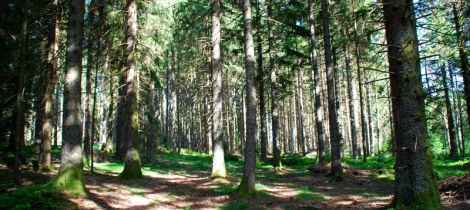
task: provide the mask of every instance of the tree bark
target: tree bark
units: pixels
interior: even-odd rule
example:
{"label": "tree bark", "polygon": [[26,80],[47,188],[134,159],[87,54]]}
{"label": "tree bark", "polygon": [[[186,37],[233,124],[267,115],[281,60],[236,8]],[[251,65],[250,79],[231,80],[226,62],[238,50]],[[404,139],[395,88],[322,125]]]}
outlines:
{"label": "tree bark", "polygon": [[256,0],[256,14],[257,36],[257,52],[258,56],[257,59],[258,81],[259,103],[260,128],[260,155],[261,161],[267,161],[267,141],[266,115],[265,116],[266,110],[265,106],[264,85],[264,75],[263,62],[262,39],[262,32],[261,17],[260,0]]}
{"label": "tree bark", "polygon": [[331,153],[332,162],[330,175],[339,177],[342,173],[341,159],[340,152],[340,136],[338,120],[336,104],[335,90],[334,71],[334,64],[332,58],[331,44],[331,40],[329,29],[330,25],[329,10],[328,12],[329,5],[328,0],[321,0],[321,11],[323,30],[324,45],[325,61],[327,77],[327,84],[328,106],[328,114],[330,135]]}
{"label": "tree bark", "polygon": [[394,206],[398,209],[441,209],[440,198],[440,194],[436,182],[426,129],[424,103],[425,94],[422,86],[419,65],[418,40],[417,41],[416,22],[413,7],[413,1],[409,0],[385,0],[383,4],[388,55],[390,76],[394,126],[395,130],[396,153],[395,176],[395,189]]}
{"label": "tree bark", "polygon": [[91,144],[92,126],[91,128],[92,120],[92,87],[93,80],[92,77],[92,73],[94,65],[95,60],[95,56],[94,54],[96,50],[95,41],[95,30],[94,32],[95,24],[95,14],[96,0],[91,0],[87,17],[88,18],[87,23],[88,32],[87,41],[87,60],[85,88],[86,94],[85,110],[84,117],[85,115],[84,130],[84,153],[85,165],[90,165]]}
{"label": "tree bark", "polygon": [[[463,33],[462,35],[462,29],[459,17],[459,13],[457,7],[457,3],[452,3],[453,19],[457,38],[458,42],[458,47],[460,62],[461,72],[464,82],[464,92],[466,104],[467,114],[468,116],[467,119],[470,127],[470,66],[468,60],[468,54],[467,49],[465,45],[465,38]],[[464,156],[464,154],[461,155]]]}
{"label": "tree bark", "polygon": [[85,194],[85,188],[83,178],[82,140],[82,122],[80,110],[81,110],[81,88],[82,60],[82,46],[84,34],[84,26],[85,0],[69,0],[69,6],[70,10],[69,15],[67,38],[66,70],[65,74],[64,91],[63,137],[60,170],[54,181],[54,186],[61,189],[69,192],[73,194]]}
{"label": "tree bark", "polygon": [[237,190],[237,193],[242,196],[248,196],[250,197],[255,195],[255,183],[256,155],[255,153],[256,145],[256,89],[254,83],[254,66],[255,62],[254,43],[252,33],[251,1],[252,0],[244,0],[243,7],[244,26],[245,44],[245,57],[246,79],[246,130],[246,141],[243,174],[241,182]]}
{"label": "tree bark", "polygon": [[[353,71],[351,67],[351,56],[349,50],[349,46],[346,45],[345,53],[346,75],[347,91],[349,111],[349,130],[351,138],[352,154],[353,158],[356,158],[360,153],[360,148],[358,144],[357,137],[357,127],[358,129],[357,121],[358,115],[356,107],[355,98],[355,83]],[[350,32],[346,29],[346,35]]]}
{"label": "tree bark", "polygon": [[267,3],[267,14],[268,18],[267,22],[268,28],[268,34],[269,56],[269,68],[271,73],[270,77],[271,81],[271,112],[272,120],[271,120],[273,156],[273,167],[276,168],[281,167],[280,156],[280,152],[278,144],[278,133],[279,115],[277,97],[277,79],[275,63],[274,43],[273,28],[272,0]]}
{"label": "tree bark", "polygon": [[441,69],[442,83],[444,89],[444,93],[446,110],[446,114],[448,131],[448,135],[450,146],[450,155],[453,159],[458,157],[458,148],[456,138],[455,126],[454,121],[453,112],[450,99],[449,89],[447,81],[447,77],[445,63],[444,61],[441,65]]}
{"label": "tree bark", "polygon": [[[10,135],[11,137],[14,136],[13,142],[14,156],[14,161],[13,170],[15,174],[19,174],[21,161],[20,160],[20,151],[25,134],[25,114],[26,104],[25,100],[26,82],[26,59],[28,39],[27,33],[28,27],[29,0],[25,0],[21,3],[23,4],[22,15],[20,24],[21,30],[20,28],[19,51],[19,56],[17,59],[17,74],[18,80],[16,98],[15,117],[15,121],[14,131]],[[15,182],[19,182],[19,179],[15,177]]]}
{"label": "tree bark", "polygon": [[213,149],[213,155],[212,172],[211,177],[226,177],[226,172],[224,156],[223,137],[223,115],[222,111],[223,107],[223,96],[222,87],[223,83],[221,49],[221,24],[220,20],[222,15],[221,10],[221,4],[220,0],[212,0],[212,80],[213,95],[212,103],[213,101],[212,125],[212,139],[214,144]]}
{"label": "tree bark", "polygon": [[316,132],[317,146],[317,164],[322,165],[324,164],[324,137],[323,116],[321,100],[321,88],[320,79],[321,75],[319,73],[317,57],[317,51],[316,47],[317,43],[315,36],[315,23],[313,7],[313,0],[308,0],[309,14],[310,46],[311,68],[311,77],[313,89],[314,99],[315,121]]}
{"label": "tree bark", "polygon": [[126,179],[140,178],[142,176],[140,155],[138,150],[139,146],[139,137],[138,133],[139,129],[139,123],[137,109],[137,91],[138,87],[137,80],[137,74],[136,63],[134,55],[136,49],[137,35],[137,3],[133,0],[128,0],[124,12],[125,16],[127,33],[126,34],[126,49],[125,53],[126,59],[126,67],[121,76],[124,77],[126,82],[124,87],[123,87],[125,95],[123,107],[125,107],[123,115],[124,115],[121,129],[126,148],[124,161],[125,162],[124,169],[119,176]]}
{"label": "tree bark", "polygon": [[42,99],[40,103],[40,109],[41,113],[39,116],[43,118],[40,122],[41,154],[41,162],[42,170],[49,171],[51,166],[51,148],[53,133],[53,122],[54,112],[53,108],[54,104],[54,99],[58,65],[57,60],[58,31],[57,22],[59,14],[58,0],[52,0],[49,5],[50,17],[48,24],[48,31],[46,49],[46,59],[43,80],[42,94],[41,92]]}

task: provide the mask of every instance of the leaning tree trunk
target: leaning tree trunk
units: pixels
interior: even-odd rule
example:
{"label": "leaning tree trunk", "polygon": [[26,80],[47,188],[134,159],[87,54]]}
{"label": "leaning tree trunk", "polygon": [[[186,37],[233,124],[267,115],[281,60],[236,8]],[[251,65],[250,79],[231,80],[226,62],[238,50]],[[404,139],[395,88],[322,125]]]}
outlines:
{"label": "leaning tree trunk", "polygon": [[267,11],[268,19],[267,26],[268,24],[269,50],[269,67],[271,74],[271,114],[272,118],[271,122],[272,132],[272,140],[273,160],[272,164],[275,169],[281,166],[280,157],[280,152],[278,144],[278,131],[279,118],[277,102],[277,79],[275,63],[274,45],[272,8],[272,1],[267,2],[267,3]]}
{"label": "leaning tree trunk", "polygon": [[316,133],[317,145],[317,162],[320,166],[324,164],[324,136],[323,117],[321,101],[321,88],[320,79],[321,75],[319,73],[317,57],[317,51],[316,46],[317,42],[315,36],[315,22],[313,10],[313,0],[308,0],[309,8],[309,22],[310,34],[309,32],[310,40],[310,45],[311,67],[311,78],[313,85],[314,100],[315,120]]}
{"label": "leaning tree trunk", "polygon": [[428,139],[426,131],[424,102],[425,94],[423,90],[420,75],[418,45],[416,26],[416,21],[414,16],[413,3],[411,0],[384,0],[383,5],[386,34],[388,46],[388,54],[393,112],[395,142],[397,151],[395,169],[395,189],[394,206],[398,209],[441,209],[440,198],[440,194],[436,182]]}
{"label": "leaning tree trunk", "polygon": [[117,128],[122,130],[123,139],[125,142],[124,160],[125,164],[124,169],[119,176],[126,179],[140,178],[142,176],[140,155],[138,150],[139,146],[139,125],[137,109],[137,93],[138,89],[137,84],[137,75],[136,62],[134,56],[137,38],[137,3],[133,0],[128,0],[124,12],[126,21],[127,35],[126,33],[127,40],[126,44],[127,46],[125,56],[126,54],[126,67],[121,76],[127,79],[123,88],[125,92],[123,103],[124,111],[123,116],[122,128]]}
{"label": "leaning tree trunk", "polygon": [[41,162],[42,170],[49,171],[51,166],[51,148],[53,133],[53,122],[54,112],[53,108],[54,104],[54,99],[58,65],[57,60],[57,52],[56,47],[58,43],[58,27],[56,27],[58,16],[58,0],[52,0],[50,3],[50,8],[51,18],[48,23],[48,30],[46,50],[46,56],[45,69],[43,73],[42,94],[41,92],[42,99],[40,105],[40,110],[41,114],[39,116],[44,119],[39,120],[40,124],[39,128],[41,129],[40,133],[41,143]]}
{"label": "leaning tree trunk", "polygon": [[441,68],[442,84],[444,89],[444,93],[446,110],[447,123],[448,131],[448,136],[450,144],[450,155],[453,159],[458,157],[458,148],[456,138],[456,131],[452,109],[450,98],[448,85],[447,80],[446,70],[445,63],[442,63]]}
{"label": "leaning tree trunk", "polygon": [[212,3],[212,74],[213,101],[212,126],[213,152],[212,177],[226,177],[226,170],[224,156],[224,148],[223,135],[223,115],[222,111],[223,107],[223,96],[222,87],[223,83],[221,51],[221,25],[220,21],[221,17],[221,4],[220,0],[213,0]]}
{"label": "leaning tree trunk", "polygon": [[243,196],[255,196],[255,182],[256,156],[255,152],[256,146],[256,91],[254,83],[254,65],[255,61],[254,50],[254,44],[252,32],[251,4],[250,0],[244,0],[243,9],[244,24],[245,44],[245,55],[246,77],[246,133],[245,154],[243,172],[242,180],[237,190],[237,194]]}
{"label": "leaning tree trunk", "polygon": [[341,176],[342,172],[341,160],[340,151],[340,136],[337,113],[336,105],[335,92],[334,85],[335,87],[334,74],[334,64],[332,58],[330,35],[329,29],[330,25],[329,11],[328,10],[329,5],[328,0],[321,0],[321,10],[323,30],[325,61],[327,77],[327,84],[328,106],[329,132],[330,131],[331,156],[332,160],[331,169],[330,175],[335,176]]}
{"label": "leaning tree trunk", "polygon": [[85,194],[85,189],[83,177],[82,142],[82,122],[80,110],[81,110],[81,85],[82,63],[82,45],[84,34],[84,24],[83,20],[85,11],[85,0],[70,0],[69,5],[70,11],[69,16],[67,38],[66,70],[65,75],[64,90],[63,139],[62,143],[61,164],[59,173],[54,181],[54,185],[58,188],[69,192],[73,194]]}

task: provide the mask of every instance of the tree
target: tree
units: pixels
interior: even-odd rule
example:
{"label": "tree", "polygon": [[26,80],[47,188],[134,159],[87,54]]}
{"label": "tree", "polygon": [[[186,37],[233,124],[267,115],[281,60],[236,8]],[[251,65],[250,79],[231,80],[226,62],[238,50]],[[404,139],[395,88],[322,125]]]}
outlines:
{"label": "tree", "polygon": [[260,0],[256,0],[256,18],[257,32],[257,59],[258,85],[259,99],[260,133],[260,155],[262,161],[267,161],[267,135],[265,108],[264,81],[263,57],[262,28],[261,21],[262,17],[260,4]]}
{"label": "tree", "polygon": [[276,168],[281,167],[280,156],[280,151],[278,145],[278,133],[279,115],[277,97],[277,78],[275,62],[274,44],[273,29],[273,19],[272,8],[273,0],[270,0],[267,4],[267,12],[268,18],[267,23],[268,27],[269,63],[269,68],[271,73],[270,78],[271,76],[271,114],[272,118],[271,122],[272,132],[273,161],[273,167]]}
{"label": "tree", "polygon": [[58,0],[51,0],[49,4],[50,17],[47,27],[47,42],[45,51],[47,55],[42,77],[42,88],[40,96],[41,100],[39,109],[41,113],[39,115],[42,119],[39,120],[40,124],[39,126],[40,130],[41,146],[41,162],[42,170],[46,171],[50,170],[51,164],[51,148],[53,133],[53,118],[54,112],[53,108],[54,102],[54,94],[56,83],[58,63],[57,64],[58,38],[58,29],[57,24],[59,13],[59,9]]}
{"label": "tree", "polygon": [[398,209],[441,209],[440,200],[440,194],[437,187],[425,124],[424,101],[424,94],[421,82],[419,63],[418,42],[416,28],[416,21],[414,16],[413,3],[411,0],[385,0],[383,6],[388,54],[393,112],[394,130],[394,140],[396,144],[395,189],[394,206]]}
{"label": "tree", "polygon": [[84,24],[83,19],[85,11],[85,0],[69,0],[69,5],[70,9],[67,32],[67,47],[64,90],[64,96],[63,139],[61,157],[61,166],[58,174],[53,182],[54,186],[60,189],[71,193],[80,195],[85,193],[85,188],[83,178],[82,141],[82,123],[80,110],[81,108],[81,85],[82,63],[82,45],[84,34]]}
{"label": "tree", "polygon": [[220,0],[212,0],[212,47],[212,68],[213,104],[212,127],[213,153],[212,177],[226,177],[226,172],[224,156],[224,150],[222,137],[223,129],[223,116],[222,111],[223,107],[222,76],[221,42],[221,26],[220,22],[221,14],[221,4]]}
{"label": "tree", "polygon": [[[21,146],[24,141],[25,129],[25,120],[26,104],[25,100],[26,80],[26,58],[28,39],[27,33],[28,31],[28,21],[29,0],[24,0],[22,3],[23,8],[21,12],[22,16],[20,24],[21,29],[20,29],[19,52],[19,56],[17,60],[17,74],[18,80],[16,96],[16,102],[14,132],[12,129],[12,133],[9,139],[13,139],[14,159],[14,164],[13,169],[15,174],[19,174],[20,163],[20,152]],[[19,181],[16,177],[15,181],[18,182]]]}
{"label": "tree", "polygon": [[[457,46],[458,48],[459,56],[460,60],[461,72],[464,82],[464,92],[466,104],[468,120],[470,125],[470,65],[468,59],[468,48],[465,47],[465,38],[463,34],[462,35],[462,30],[459,15],[457,8],[457,4],[455,1],[452,5],[453,18],[455,29],[456,35],[458,42]],[[462,140],[461,151],[461,156],[465,157],[465,151],[464,140]],[[462,7],[463,6],[461,1],[460,3]]]}
{"label": "tree", "polygon": [[123,88],[124,96],[124,100],[121,100],[124,113],[118,113],[123,115],[122,119],[121,128],[117,128],[122,130],[121,135],[125,145],[124,158],[125,165],[123,170],[120,175],[121,178],[128,179],[138,178],[142,177],[140,154],[138,150],[139,146],[139,138],[138,134],[139,130],[139,125],[137,109],[137,75],[136,62],[134,56],[137,39],[137,3],[133,0],[128,0],[124,9],[126,24],[126,49],[125,53],[126,65],[124,72],[123,70],[121,76],[125,80],[125,84]]}
{"label": "tree", "polygon": [[308,0],[309,14],[309,31],[310,45],[311,67],[311,77],[313,89],[314,101],[315,118],[315,122],[317,145],[317,162],[320,166],[324,164],[324,140],[323,138],[324,134],[323,121],[323,117],[321,101],[321,93],[320,76],[318,68],[317,53],[317,47],[316,49],[317,42],[315,36],[315,22],[313,8],[313,0]]}
{"label": "tree", "polygon": [[96,50],[95,29],[95,13],[97,5],[96,0],[91,0],[87,17],[87,27],[89,28],[87,38],[87,59],[86,74],[85,95],[86,100],[85,107],[84,133],[84,144],[85,164],[88,165],[90,164],[90,155],[92,151],[92,141],[91,137],[93,128],[92,127],[92,81],[92,71],[96,60],[94,55]]}
{"label": "tree", "polygon": [[321,0],[321,11],[323,30],[325,61],[327,77],[327,84],[328,106],[328,110],[329,128],[330,134],[331,154],[332,162],[330,175],[340,178],[342,174],[341,158],[340,151],[340,135],[337,112],[336,103],[335,91],[334,64],[332,59],[331,40],[329,29],[330,27],[329,13],[328,9],[329,5],[328,0]]}
{"label": "tree", "polygon": [[246,135],[245,154],[242,180],[237,190],[237,194],[243,196],[252,196],[256,194],[255,188],[256,156],[255,152],[256,146],[256,91],[254,83],[254,62],[255,64],[254,45],[252,30],[251,5],[251,0],[244,0],[243,3],[244,30],[245,40],[245,57],[246,79]]}
{"label": "tree", "polygon": [[445,63],[442,63],[440,70],[441,68],[442,83],[444,90],[445,103],[446,109],[446,114],[448,130],[448,136],[450,144],[450,155],[453,159],[454,158],[458,157],[458,151],[456,139],[456,129],[454,124],[454,120],[450,99],[449,89],[448,85],[446,71]]}

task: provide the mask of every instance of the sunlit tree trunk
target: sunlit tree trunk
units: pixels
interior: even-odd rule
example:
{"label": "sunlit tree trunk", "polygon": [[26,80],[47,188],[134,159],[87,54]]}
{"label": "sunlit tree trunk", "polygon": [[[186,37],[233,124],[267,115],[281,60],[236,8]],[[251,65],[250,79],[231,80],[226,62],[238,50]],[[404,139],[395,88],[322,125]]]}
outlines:
{"label": "sunlit tree trunk", "polygon": [[251,3],[251,0],[244,0],[243,3],[244,30],[245,40],[245,57],[246,79],[246,135],[245,156],[244,161],[243,174],[241,182],[237,189],[237,193],[242,196],[253,196],[255,193],[255,183],[256,155],[255,153],[256,145],[256,89],[254,83],[254,66],[255,62],[254,43],[252,33]]}
{"label": "sunlit tree trunk", "polygon": [[267,23],[268,27],[269,63],[269,68],[271,75],[270,74],[271,86],[270,92],[271,94],[271,114],[272,118],[271,122],[272,136],[272,140],[273,160],[272,165],[276,168],[281,166],[280,157],[280,152],[278,144],[279,140],[278,136],[279,132],[278,126],[279,122],[279,116],[277,96],[277,78],[275,62],[274,44],[273,27],[272,0],[267,3],[267,14],[268,18]]}
{"label": "sunlit tree trunk", "polygon": [[67,48],[65,73],[64,92],[63,136],[61,158],[61,163],[59,172],[54,181],[54,185],[59,188],[67,191],[73,194],[85,194],[85,188],[83,178],[82,140],[82,122],[80,110],[81,110],[81,88],[82,60],[82,46],[84,34],[84,26],[85,0],[68,0],[70,10],[68,19],[67,40]]}
{"label": "sunlit tree trunk", "polygon": [[418,43],[414,13],[413,1],[409,0],[385,0],[383,4],[389,65],[395,136],[396,148],[397,152],[396,156],[395,173],[395,189],[394,206],[398,209],[441,209],[440,198],[440,194],[436,183],[428,137],[426,132],[424,102],[425,94],[422,86],[419,65]]}
{"label": "sunlit tree trunk", "polygon": [[324,138],[323,115],[321,101],[321,88],[320,79],[321,75],[319,74],[317,56],[317,51],[316,47],[317,43],[315,36],[315,23],[313,7],[313,0],[308,0],[309,8],[309,24],[310,34],[309,32],[310,40],[310,45],[311,67],[311,78],[313,85],[314,102],[315,118],[315,122],[317,146],[317,163],[323,166],[324,162]]}
{"label": "sunlit tree trunk", "polygon": [[142,176],[140,155],[138,150],[139,138],[138,132],[139,130],[139,125],[137,109],[137,91],[138,87],[137,80],[137,75],[136,62],[134,56],[137,39],[137,3],[133,0],[128,0],[124,12],[125,16],[127,33],[126,34],[126,65],[125,69],[122,73],[122,77],[124,77],[126,82],[123,88],[125,92],[123,103],[124,108],[122,128],[122,133],[125,144],[124,170],[121,172],[120,177],[128,179],[143,177]]}
{"label": "sunlit tree trunk", "polygon": [[223,115],[222,111],[223,107],[223,96],[222,87],[223,83],[221,49],[221,25],[220,21],[221,17],[221,4],[220,0],[212,0],[212,85],[213,95],[212,103],[213,101],[212,126],[212,137],[214,144],[213,148],[212,177],[226,177],[226,172],[224,156],[223,125]]}

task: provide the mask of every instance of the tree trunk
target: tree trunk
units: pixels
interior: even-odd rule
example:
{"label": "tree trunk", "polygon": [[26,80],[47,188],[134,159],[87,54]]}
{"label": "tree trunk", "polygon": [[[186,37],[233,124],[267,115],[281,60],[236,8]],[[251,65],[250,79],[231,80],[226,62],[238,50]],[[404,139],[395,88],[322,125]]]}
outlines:
{"label": "tree trunk", "polygon": [[257,35],[257,53],[258,55],[257,60],[258,68],[257,66],[258,74],[258,81],[259,103],[260,129],[260,155],[261,161],[267,161],[267,134],[265,109],[264,82],[263,56],[262,45],[262,30],[261,19],[260,0],[256,0],[256,13]]}
{"label": "tree trunk", "polygon": [[109,77],[109,106],[107,116],[107,120],[106,124],[107,134],[106,143],[104,147],[104,151],[107,152],[112,152],[113,150],[113,137],[112,133],[113,129],[113,125],[114,117],[113,119],[114,105],[114,76],[111,74]]}
{"label": "tree trunk", "polygon": [[371,108],[370,102],[371,104],[370,93],[370,84],[367,83],[365,88],[366,94],[366,110],[368,118],[367,120],[368,124],[367,122],[368,128],[367,126],[368,134],[368,139],[369,141],[367,143],[367,155],[370,156],[373,151],[373,140],[374,142],[373,133],[373,127],[372,129],[373,123],[373,118]]}
{"label": "tree trunk", "polygon": [[[27,29],[28,31],[28,18],[29,0],[25,0],[21,3],[23,3],[22,15],[20,24],[21,30],[20,29],[19,50],[19,56],[17,60],[17,71],[18,80],[16,97],[15,118],[15,122],[14,131],[9,135],[15,139],[9,138],[13,141],[14,157],[14,161],[13,170],[15,174],[19,174],[21,161],[20,160],[20,152],[21,146],[24,141],[25,131],[25,114],[26,104],[25,100],[26,82],[26,58],[28,42]],[[20,181],[15,175],[15,182]]]}
{"label": "tree trunk", "polygon": [[255,195],[255,182],[256,156],[255,152],[256,146],[256,89],[254,83],[254,66],[255,62],[254,47],[254,43],[252,33],[251,3],[251,0],[244,0],[243,9],[245,44],[245,56],[246,78],[246,129],[246,141],[243,174],[241,182],[237,190],[237,193],[242,196],[248,196],[250,197]]}
{"label": "tree trunk", "polygon": [[367,147],[366,147],[368,139],[367,138],[367,128],[366,119],[364,111],[364,103],[362,79],[362,72],[360,64],[360,57],[359,44],[358,35],[357,18],[356,17],[354,21],[354,25],[355,33],[354,31],[355,47],[355,51],[356,65],[357,77],[359,94],[359,106],[361,129],[361,137],[362,143],[363,161],[366,162],[367,160]]}
{"label": "tree trunk", "polygon": [[50,4],[51,18],[48,23],[48,30],[46,50],[46,58],[44,74],[43,76],[42,99],[40,103],[40,108],[42,120],[40,120],[41,125],[39,126],[41,130],[40,132],[41,144],[41,165],[43,170],[49,171],[51,166],[51,148],[53,133],[53,117],[54,94],[56,83],[58,63],[57,62],[58,29],[60,28],[56,27],[58,18],[58,0],[52,0]]}
{"label": "tree trunk", "polygon": [[125,161],[124,169],[119,176],[126,179],[138,178],[142,177],[140,155],[138,150],[139,138],[138,131],[139,133],[139,125],[137,109],[137,91],[138,87],[137,80],[137,74],[136,63],[134,55],[137,39],[137,3],[133,0],[128,0],[124,13],[125,15],[127,32],[126,37],[127,38],[125,55],[126,57],[126,67],[122,74],[126,82],[124,87],[125,95],[123,107],[125,107],[123,115],[122,131],[123,139],[125,142],[126,149],[124,153],[125,155],[124,161]]}
{"label": "tree trunk", "polygon": [[452,92],[452,101],[454,105],[454,110],[456,110],[456,126],[458,130],[459,134],[460,150],[460,155],[465,158],[465,141],[463,131],[463,127],[461,107],[461,101],[460,99],[454,91],[455,89],[454,79],[454,75],[452,71],[452,66],[449,62],[448,65],[448,70],[450,78],[450,84]]}
{"label": "tree trunk", "polygon": [[92,122],[92,81],[93,83],[92,75],[92,71],[94,66],[95,58],[94,54],[96,50],[95,39],[95,14],[96,0],[91,0],[89,8],[87,24],[88,31],[87,42],[87,60],[85,88],[86,94],[86,101],[85,108],[84,137],[84,160],[86,165],[90,165],[90,156],[92,148],[91,142],[92,128],[91,126]]}
{"label": "tree trunk", "polygon": [[321,11],[323,30],[324,45],[325,61],[327,77],[328,110],[329,128],[330,133],[331,155],[332,160],[331,169],[330,175],[335,176],[341,176],[342,172],[341,160],[340,151],[340,136],[337,113],[335,92],[334,85],[335,87],[334,74],[334,64],[332,58],[330,35],[329,29],[330,25],[329,11],[328,10],[329,5],[328,0],[321,0]]}
{"label": "tree trunk", "polygon": [[82,46],[84,34],[84,26],[85,0],[69,0],[69,6],[70,10],[68,23],[67,42],[66,67],[64,87],[64,93],[63,136],[60,171],[54,181],[54,185],[59,188],[74,194],[85,194],[85,188],[83,178],[82,140],[82,122],[80,110],[81,110],[81,85],[82,63]]}
{"label": "tree trunk", "polygon": [[273,162],[273,167],[276,168],[281,167],[280,156],[280,152],[278,144],[278,133],[279,115],[277,97],[277,79],[275,63],[274,43],[273,28],[272,0],[271,0],[265,4],[267,4],[267,13],[268,19],[267,26],[268,24],[269,60],[269,68],[271,73],[270,78],[271,76],[271,114],[272,118],[271,122],[272,136]]}
{"label": "tree trunk", "polygon": [[300,152],[301,150],[303,156],[307,155],[306,147],[304,129],[304,121],[305,117],[304,114],[303,93],[303,78],[302,71],[299,70],[297,74],[297,87],[296,102],[297,106],[296,108],[298,120],[297,129],[297,134],[298,144],[300,147]]}
{"label": "tree trunk", "polygon": [[313,8],[313,0],[308,0],[309,8],[309,22],[310,34],[309,32],[310,40],[310,45],[311,67],[311,77],[313,89],[314,99],[315,121],[316,132],[317,146],[317,164],[322,165],[324,164],[324,138],[323,116],[321,100],[321,88],[320,79],[321,75],[319,74],[317,56],[317,51],[316,47],[317,43],[315,36],[315,22]]}
{"label": "tree trunk", "polygon": [[223,137],[223,115],[222,111],[223,107],[223,96],[222,87],[223,83],[221,49],[221,25],[220,21],[221,17],[221,5],[220,0],[212,0],[212,70],[212,75],[213,101],[212,126],[212,139],[214,144],[213,151],[213,155],[212,172],[211,177],[226,177],[226,172],[224,156]]}
{"label": "tree trunk", "polygon": [[462,30],[460,21],[457,7],[457,3],[452,3],[453,18],[455,27],[456,34],[458,42],[458,48],[460,60],[460,64],[462,75],[464,82],[464,92],[466,104],[467,114],[468,116],[467,119],[470,127],[470,66],[468,60],[468,56],[467,49],[465,45],[465,38],[463,33],[462,35]]}
{"label": "tree trunk", "polygon": [[394,206],[398,209],[441,209],[440,198],[440,194],[436,182],[428,139],[426,132],[424,102],[425,94],[422,86],[419,65],[419,61],[418,44],[413,4],[412,0],[385,0],[383,5],[388,53],[393,113],[393,117],[395,129],[395,139],[397,152],[396,156],[395,173],[395,189]]}
{"label": "tree trunk", "polygon": [[[358,120],[357,119],[358,117],[355,100],[355,82],[351,66],[351,56],[349,50],[349,46],[346,45],[345,53],[346,75],[347,91],[349,111],[349,130],[351,138],[352,151],[352,155],[354,159],[355,158],[359,155],[360,155],[360,147],[358,146],[357,135],[357,130],[358,126],[357,124]],[[346,34],[349,34],[349,32],[346,28]]]}
{"label": "tree trunk", "polygon": [[450,144],[450,155],[453,159],[458,157],[458,148],[456,140],[455,124],[454,123],[453,111],[451,105],[449,90],[447,80],[447,79],[445,63],[444,61],[441,65],[441,69],[442,83],[444,89],[444,93],[446,110],[447,123],[448,131],[448,136]]}

